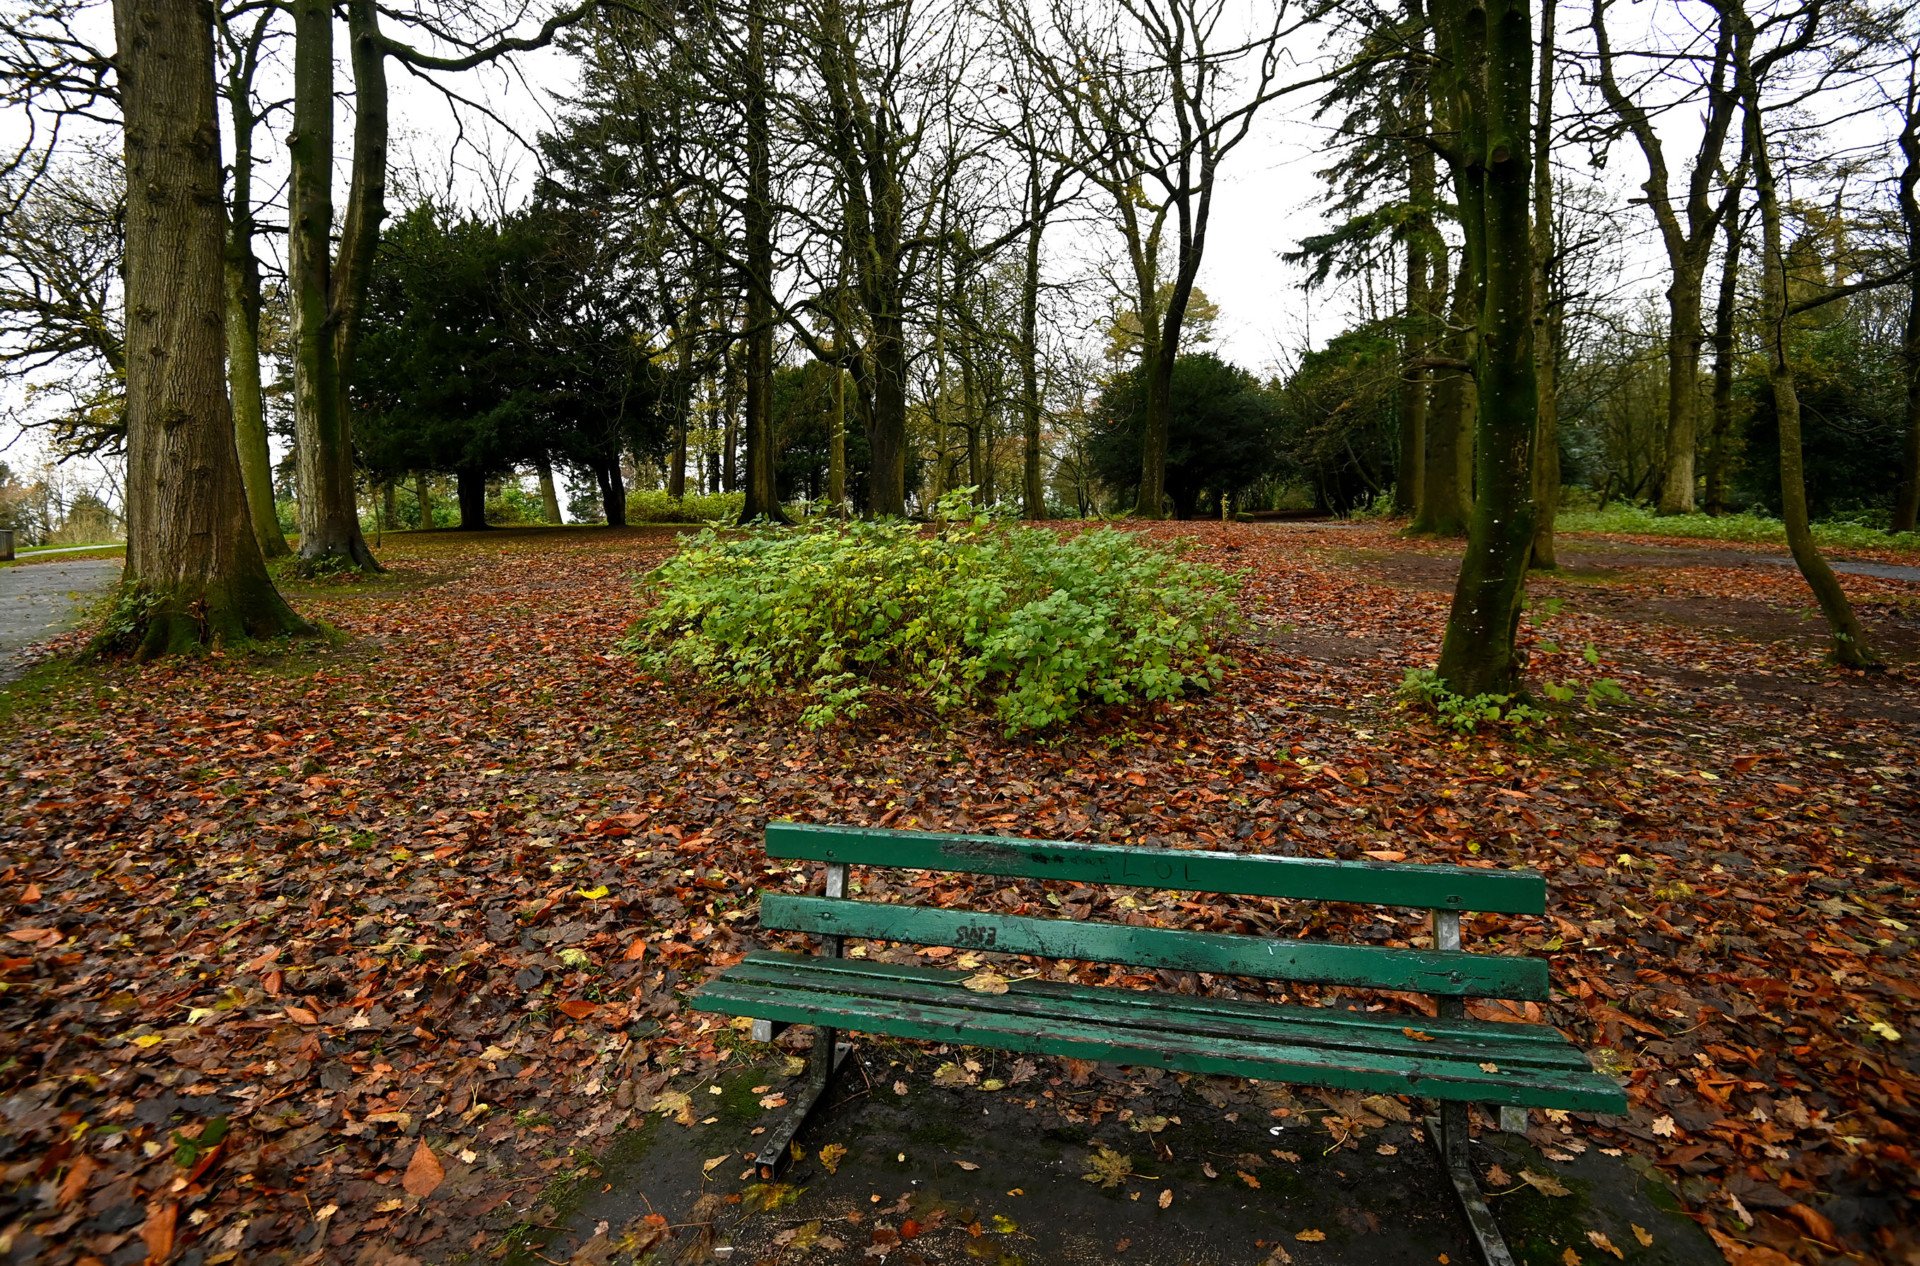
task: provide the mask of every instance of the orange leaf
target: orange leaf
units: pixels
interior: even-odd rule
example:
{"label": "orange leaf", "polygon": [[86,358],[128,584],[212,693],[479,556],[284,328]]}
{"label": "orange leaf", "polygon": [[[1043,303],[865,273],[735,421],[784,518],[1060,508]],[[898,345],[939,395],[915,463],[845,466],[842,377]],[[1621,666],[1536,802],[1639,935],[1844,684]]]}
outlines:
{"label": "orange leaf", "polygon": [[288,1019],[298,1024],[313,1025],[318,1023],[318,1018],[315,1013],[302,1007],[294,1006],[285,1007],[285,1013]]}
{"label": "orange leaf", "polygon": [[596,1013],[600,1008],[599,1004],[583,1000],[569,1000],[560,1003],[558,1009],[570,1018],[576,1020],[583,1020]]}
{"label": "orange leaf", "polygon": [[1364,850],[1364,855],[1375,860],[1386,862],[1403,862],[1408,855],[1402,850]]}
{"label": "orange leaf", "polygon": [[56,1207],[63,1207],[70,1203],[85,1190],[87,1184],[98,1167],[91,1158],[83,1155],[76,1161],[60,1184],[56,1197]]}
{"label": "orange leaf", "polygon": [[624,956],[624,961],[638,961],[644,958],[646,950],[646,943],[644,938],[636,938],[627,950]]}
{"label": "orange leaf", "polygon": [[403,1189],[417,1197],[424,1198],[432,1194],[444,1180],[445,1171],[423,1138],[419,1143],[402,1180]]}
{"label": "orange leaf", "polygon": [[1431,1042],[1437,1040],[1425,1032],[1408,1027],[1403,1027],[1402,1031],[1404,1035],[1414,1040],[1422,1042]]}
{"label": "orange leaf", "polygon": [[155,1204],[147,1205],[147,1216],[139,1231],[139,1236],[147,1249],[149,1262],[163,1262],[172,1253],[178,1210],[177,1204],[169,1203],[163,1206]]}

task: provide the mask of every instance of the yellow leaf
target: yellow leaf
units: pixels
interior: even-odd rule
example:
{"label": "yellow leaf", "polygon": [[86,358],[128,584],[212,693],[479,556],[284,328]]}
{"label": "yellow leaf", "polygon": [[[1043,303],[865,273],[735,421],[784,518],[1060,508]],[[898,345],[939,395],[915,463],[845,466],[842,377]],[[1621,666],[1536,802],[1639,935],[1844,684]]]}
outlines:
{"label": "yellow leaf", "polygon": [[1114,1151],[1102,1145],[1097,1147],[1089,1158],[1083,1179],[1108,1189],[1118,1187],[1133,1174],[1131,1157]]}
{"label": "yellow leaf", "polygon": [[579,896],[588,899],[600,899],[608,896],[610,891],[605,885],[579,890]]}
{"label": "yellow leaf", "polygon": [[1499,1071],[1497,1064],[1490,1062],[1483,1062],[1479,1064],[1481,1071],[1488,1073],[1498,1073]]}
{"label": "yellow leaf", "polygon": [[1317,1229],[1309,1229],[1296,1233],[1296,1239],[1305,1242],[1323,1242],[1326,1238],[1325,1232]]}
{"label": "yellow leaf", "polygon": [[1008,993],[1008,981],[1003,977],[989,968],[965,979],[961,984],[972,992],[995,995]]}
{"label": "yellow leaf", "polygon": [[1158,1201],[1159,1207],[1163,1209],[1169,1208],[1173,1201],[1173,1194],[1171,1189],[1164,1189],[1160,1195]]}
{"label": "yellow leaf", "polygon": [[1650,1232],[1636,1224],[1630,1224],[1636,1238],[1642,1247],[1651,1247],[1655,1239]]}
{"label": "yellow leaf", "polygon": [[1015,1233],[1018,1229],[1018,1224],[1003,1215],[996,1214],[993,1219],[992,1228],[996,1234],[1007,1235]]}
{"label": "yellow leaf", "polygon": [[1653,1121],[1650,1128],[1654,1134],[1664,1137],[1674,1137],[1677,1133],[1676,1125],[1671,1115],[1662,1115]]}
{"label": "yellow leaf", "polygon": [[1902,1034],[1885,1020],[1876,1018],[1869,1026],[1872,1032],[1890,1042],[1896,1042],[1902,1040]]}
{"label": "yellow leaf", "polygon": [[1431,1042],[1437,1040],[1423,1031],[1404,1026],[1402,1030],[1404,1035],[1414,1040],[1422,1042]]}
{"label": "yellow leaf", "polygon": [[1586,1236],[1596,1247],[1604,1251],[1611,1253],[1618,1259],[1624,1260],[1624,1254],[1621,1249],[1613,1245],[1604,1233],[1588,1229]]}
{"label": "yellow leaf", "polygon": [[980,1168],[978,1164],[964,1160],[955,1162],[962,1169],[969,1172],[976,1171]]}
{"label": "yellow leaf", "polygon": [[837,1143],[832,1143],[821,1149],[819,1158],[830,1174],[837,1173],[837,1167],[847,1154],[848,1150],[844,1145]]}
{"label": "yellow leaf", "polygon": [[1583,1260],[1573,1248],[1569,1247],[1563,1251],[1562,1261],[1565,1266],[1582,1266]]}
{"label": "yellow leaf", "polygon": [[709,1174],[719,1165],[728,1159],[733,1154],[729,1153],[703,1161],[703,1173]]}
{"label": "yellow leaf", "polygon": [[133,1038],[134,1044],[144,1049],[151,1048],[164,1040],[159,1034],[147,1034]]}

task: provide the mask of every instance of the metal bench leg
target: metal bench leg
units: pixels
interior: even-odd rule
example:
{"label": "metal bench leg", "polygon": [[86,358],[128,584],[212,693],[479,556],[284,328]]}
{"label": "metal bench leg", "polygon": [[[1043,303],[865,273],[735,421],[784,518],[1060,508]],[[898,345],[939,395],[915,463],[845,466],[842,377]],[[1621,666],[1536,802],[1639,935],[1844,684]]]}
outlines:
{"label": "metal bench leg", "polygon": [[839,1042],[836,1029],[821,1027],[816,1029],[814,1045],[810,1054],[808,1074],[786,1116],[772,1128],[752,1161],[767,1171],[776,1171],[786,1158],[789,1146],[824,1096],[833,1075],[846,1060],[852,1048]]}
{"label": "metal bench leg", "polygon": [[[789,1146],[824,1095],[832,1077],[851,1051],[851,1047],[839,1043],[837,1029],[821,1026],[816,1028],[807,1077],[788,1113],[769,1133],[754,1161],[770,1179],[786,1157]],[[848,867],[843,863],[829,863],[825,869],[825,895],[830,898],[843,898],[846,894]],[[842,952],[842,937],[830,935],[821,937],[821,955],[838,959]],[[767,1024],[768,1039],[759,1038],[761,1021],[755,1021],[754,1040],[770,1040],[775,1030],[771,1024]]]}
{"label": "metal bench leg", "polygon": [[1469,1153],[1469,1105],[1463,1102],[1441,1101],[1439,1115],[1426,1117],[1427,1129],[1450,1180],[1481,1257],[1485,1266],[1515,1266],[1514,1260],[1479,1188]]}

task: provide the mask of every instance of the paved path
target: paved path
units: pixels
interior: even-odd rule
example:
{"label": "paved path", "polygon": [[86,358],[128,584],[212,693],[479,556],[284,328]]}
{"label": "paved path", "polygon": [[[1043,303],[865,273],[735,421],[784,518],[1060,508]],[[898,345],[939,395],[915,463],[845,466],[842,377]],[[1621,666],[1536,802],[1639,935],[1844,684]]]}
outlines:
{"label": "paved path", "polygon": [[16,556],[22,560],[67,553],[92,552],[114,549],[124,549],[124,545],[114,543],[87,545],[65,547],[21,549]]}
{"label": "paved path", "polygon": [[22,671],[25,650],[68,629],[78,620],[86,602],[118,581],[123,565],[119,558],[85,559],[0,568],[0,681],[12,680]]}

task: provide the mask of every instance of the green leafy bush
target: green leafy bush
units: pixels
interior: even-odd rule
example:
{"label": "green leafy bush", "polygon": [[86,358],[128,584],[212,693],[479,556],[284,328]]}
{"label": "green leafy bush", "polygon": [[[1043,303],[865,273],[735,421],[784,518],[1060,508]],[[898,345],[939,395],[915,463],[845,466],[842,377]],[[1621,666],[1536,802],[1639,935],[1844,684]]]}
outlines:
{"label": "green leafy bush", "polygon": [[1440,727],[1462,734],[1472,733],[1484,726],[1508,726],[1524,737],[1553,720],[1549,714],[1532,707],[1517,697],[1505,694],[1487,694],[1465,697],[1450,691],[1432,669],[1411,669],[1404,676],[1400,692],[1407,704],[1429,713]]}
{"label": "green leafy bush", "polygon": [[990,703],[1009,734],[1064,723],[1091,705],[1170,699],[1217,682],[1225,664],[1216,647],[1233,613],[1227,578],[1111,528],[1066,537],[1047,529],[1006,525],[982,516],[945,521],[934,531],[896,520],[701,534],[642,582],[658,599],[623,644],[651,672],[683,671],[717,687],[755,696],[794,694],[808,702],[802,720],[815,727],[863,713],[881,691],[923,700],[942,712]]}
{"label": "green leafy bush", "polygon": [[662,490],[639,490],[628,493],[627,516],[629,523],[722,523],[736,520],[744,507],[745,493],[694,494],[676,500]]}

